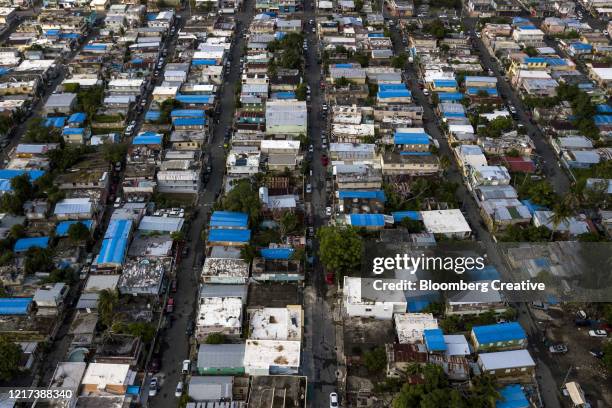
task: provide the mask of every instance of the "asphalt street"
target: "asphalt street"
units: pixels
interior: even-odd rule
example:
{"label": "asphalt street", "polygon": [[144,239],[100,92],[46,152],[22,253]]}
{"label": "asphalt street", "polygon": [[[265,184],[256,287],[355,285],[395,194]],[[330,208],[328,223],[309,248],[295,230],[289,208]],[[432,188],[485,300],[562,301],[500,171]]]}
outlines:
{"label": "asphalt street", "polygon": [[[305,341],[303,345],[303,374],[307,376],[310,383],[308,400],[310,407],[317,408],[329,405],[329,393],[337,391],[337,376],[336,333],[332,309],[333,299],[327,296],[327,286],[324,279],[324,270],[316,259],[308,277],[308,284],[305,290]],[[329,221],[324,217],[327,200],[326,187],[327,168],[322,165],[321,156],[326,153],[322,148],[321,133],[327,124],[322,115],[322,106],[325,102],[324,93],[320,88],[321,74],[317,59],[318,42],[316,34],[312,33],[312,26],[308,22],[316,18],[313,0],[306,0],[304,14],[305,31],[308,42],[308,50],[305,55],[307,62],[305,78],[311,90],[311,100],[308,114],[309,142],[315,148],[311,163],[312,175],[306,182],[312,184],[313,191],[310,196],[315,231]],[[313,238],[313,252],[318,250],[317,240]]]}
{"label": "asphalt street", "polygon": [[[167,408],[177,405],[178,400],[174,394],[177,383],[182,379],[181,366],[183,360],[190,358],[191,339],[186,334],[186,328],[193,322],[197,305],[199,277],[203,255],[203,243],[201,239],[201,233],[206,227],[210,209],[222,189],[225,166],[225,153],[222,145],[225,131],[232,126],[235,104],[235,85],[240,82],[241,68],[239,62],[246,40],[240,36],[231,50],[232,62],[230,73],[226,79],[220,97],[221,108],[219,122],[214,128],[213,141],[207,146],[212,163],[212,173],[204,190],[200,195],[197,206],[198,216],[190,222],[188,237],[186,244],[190,249],[188,256],[183,258],[176,271],[178,284],[177,292],[172,295],[175,299],[174,318],[172,325],[159,335],[158,341],[162,342],[162,358],[161,371],[156,375],[159,379],[160,388],[156,396],[148,399],[144,404],[153,407]],[[236,15],[243,27],[248,27],[254,14],[254,0],[247,0],[243,7]],[[194,360],[191,368],[196,366]]]}

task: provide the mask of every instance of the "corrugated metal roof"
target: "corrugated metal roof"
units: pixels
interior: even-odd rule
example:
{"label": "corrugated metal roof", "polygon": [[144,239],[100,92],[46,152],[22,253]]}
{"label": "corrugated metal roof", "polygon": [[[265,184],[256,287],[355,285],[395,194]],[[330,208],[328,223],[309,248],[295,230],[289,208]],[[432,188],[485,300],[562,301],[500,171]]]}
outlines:
{"label": "corrugated metal roof", "polygon": [[184,218],[174,217],[148,216],[144,216],[141,221],[138,227],[139,230],[148,231],[154,231],[171,232],[180,231],[184,223]]}
{"label": "corrugated metal roof", "polygon": [[204,110],[194,109],[176,109],[172,111],[171,112],[171,117],[174,118],[204,118],[205,116],[205,112]]}
{"label": "corrugated metal roof", "polygon": [[58,215],[73,214],[90,213],[92,210],[92,203],[87,199],[64,199],[56,204],[54,214]]}
{"label": "corrugated metal roof", "polygon": [[0,298],[0,315],[26,315],[33,300],[33,298]]}
{"label": "corrugated metal roof", "polygon": [[209,231],[208,242],[248,242],[250,239],[251,231],[247,229],[224,229],[214,228]]}
{"label": "corrugated metal roof", "polygon": [[394,144],[403,145],[411,145],[415,144],[430,145],[430,138],[428,134],[424,132],[414,133],[410,132],[409,133],[405,132],[396,131],[394,135]]}
{"label": "corrugated metal roof", "polygon": [[197,368],[210,369],[235,368],[242,368],[244,364],[245,343],[240,344],[219,344],[213,345],[205,344],[201,344],[198,351]]}
{"label": "corrugated metal roof", "polygon": [[483,326],[473,326],[472,331],[479,344],[486,344],[506,341],[526,339],[526,334],[521,325],[517,322],[511,322],[507,323],[503,323]]}
{"label": "corrugated metal roof", "polygon": [[248,225],[248,214],[239,212],[223,211],[215,211],[212,215],[210,221],[210,227],[229,227],[246,228]]}
{"label": "corrugated metal roof", "polygon": [[49,237],[36,237],[32,238],[22,238],[16,241],[14,247],[14,252],[24,252],[31,248],[35,247],[40,248],[47,248],[49,243]]}
{"label": "corrugated metal roof", "polygon": [[200,118],[193,117],[191,118],[187,117],[184,117],[180,118],[176,118],[173,120],[173,124],[175,127],[178,126],[203,126],[207,123],[204,117]]}
{"label": "corrugated metal roof", "polygon": [[425,329],[423,333],[424,338],[426,346],[429,351],[445,351],[447,348],[442,330],[440,329]]}

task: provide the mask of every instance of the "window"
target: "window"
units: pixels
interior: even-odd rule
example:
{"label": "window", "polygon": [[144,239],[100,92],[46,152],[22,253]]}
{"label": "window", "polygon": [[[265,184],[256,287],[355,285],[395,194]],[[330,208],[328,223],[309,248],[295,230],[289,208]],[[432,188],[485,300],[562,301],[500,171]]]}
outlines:
{"label": "window", "polygon": [[522,367],[521,370],[521,372],[523,372],[527,371],[527,368],[526,367]]}
{"label": "window", "polygon": [[367,312],[371,312],[372,310],[372,308],[365,308],[366,313]]}

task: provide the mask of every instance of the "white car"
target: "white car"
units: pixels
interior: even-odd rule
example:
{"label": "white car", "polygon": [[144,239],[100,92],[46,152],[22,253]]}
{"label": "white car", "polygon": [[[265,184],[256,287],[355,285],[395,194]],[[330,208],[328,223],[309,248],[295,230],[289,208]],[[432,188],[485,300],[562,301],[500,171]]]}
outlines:
{"label": "white car", "polygon": [[306,193],[308,194],[312,193],[312,188],[311,184],[307,184],[306,187]]}
{"label": "white car", "polygon": [[338,401],[338,397],[337,393],[333,392],[331,393],[330,394],[330,408],[335,408],[339,407]]}
{"label": "white car", "polygon": [[307,150],[311,153],[313,153],[314,149],[313,145],[310,145],[309,148],[309,150]]}
{"label": "white car", "polygon": [[325,212],[326,216],[330,217],[332,214],[332,208],[330,207],[326,207]]}
{"label": "white car", "polygon": [[190,360],[184,360],[182,363],[182,374],[189,374],[190,370]]}
{"label": "white car", "polygon": [[607,337],[607,332],[604,330],[591,330],[587,333],[592,337]]}
{"label": "white car", "polygon": [[181,381],[179,381],[176,387],[175,392],[175,397],[179,398],[182,396],[183,392],[183,382]]}
{"label": "white car", "polygon": [[148,395],[151,397],[155,396],[157,394],[158,386],[158,382],[156,377],[152,377],[150,381]]}
{"label": "white car", "polygon": [[603,30],[603,34],[607,36],[609,34],[607,30]]}

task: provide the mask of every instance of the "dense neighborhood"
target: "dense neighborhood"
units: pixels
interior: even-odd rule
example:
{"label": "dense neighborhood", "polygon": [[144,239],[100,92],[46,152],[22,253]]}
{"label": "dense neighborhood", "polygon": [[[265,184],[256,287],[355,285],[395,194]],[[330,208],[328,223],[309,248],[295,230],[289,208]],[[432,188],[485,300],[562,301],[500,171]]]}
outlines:
{"label": "dense neighborhood", "polygon": [[[461,408],[612,407],[612,301],[610,288],[612,217],[612,0],[33,0],[0,0],[0,407],[322,408],[326,407]],[[447,278],[440,269],[386,267],[384,274],[372,273],[371,258],[398,252],[419,258],[483,259],[482,268],[461,268],[461,278],[492,289],[476,295],[473,290],[378,290],[422,279]],[[492,283],[525,280],[546,285],[546,292],[523,298]],[[17,397],[16,389],[56,391],[36,398]]]}

